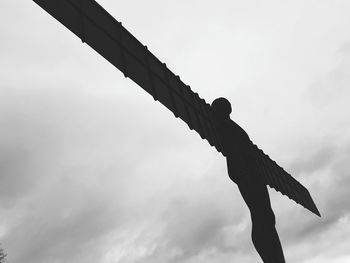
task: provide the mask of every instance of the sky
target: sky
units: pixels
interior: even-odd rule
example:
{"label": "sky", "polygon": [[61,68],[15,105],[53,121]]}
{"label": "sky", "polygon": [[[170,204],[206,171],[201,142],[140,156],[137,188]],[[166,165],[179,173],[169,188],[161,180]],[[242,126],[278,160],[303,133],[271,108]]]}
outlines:
{"label": "sky", "polygon": [[[170,112],[115,68],[32,1],[0,1],[0,246],[6,250],[8,263],[189,263],[262,262],[250,241],[251,222],[249,214],[235,184],[228,179],[225,159]],[[244,128],[255,143],[308,188],[322,215],[318,217],[273,190],[269,190],[286,259],[290,263],[346,263],[350,262],[350,134],[350,30],[350,2],[346,0],[244,1],[155,0],[143,1],[98,0],[100,4],[106,9],[187,84],[209,103],[217,97],[224,96],[233,104],[232,118]]]}

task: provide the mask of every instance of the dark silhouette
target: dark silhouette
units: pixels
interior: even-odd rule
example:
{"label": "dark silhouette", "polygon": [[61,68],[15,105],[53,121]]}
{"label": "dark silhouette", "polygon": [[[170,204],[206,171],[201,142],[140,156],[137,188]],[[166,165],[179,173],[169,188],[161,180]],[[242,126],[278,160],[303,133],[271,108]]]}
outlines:
{"label": "dark silhouette", "polygon": [[[195,131],[212,146],[214,146],[218,152],[222,153],[222,144],[218,139],[217,132],[213,125],[210,105],[187,85],[153,54],[134,36],[94,0],[67,0],[63,1],[51,0],[33,0],[80,38],[85,43],[89,45],[117,68],[127,77],[132,80],[168,109],[174,113],[175,117],[182,119],[190,128]],[[320,217],[320,214],[308,190],[260,149],[251,142],[251,156],[254,161],[254,174],[262,178],[264,184],[280,192]],[[242,137],[248,138],[243,130],[232,121],[233,126],[238,129],[231,129]],[[240,155],[231,159],[239,160]]]}
{"label": "dark silhouette", "polygon": [[229,176],[237,185],[251,213],[252,225],[252,238],[254,245],[264,262],[275,263],[285,262],[279,238],[275,228],[275,218],[271,207],[266,185],[280,192],[320,217],[320,214],[308,190],[260,149],[252,143],[244,130],[230,119],[231,105],[226,99],[221,98],[214,101],[212,107],[188,86],[151,52],[119,22],[94,0],[67,0],[63,1],[51,0],[33,0],[81,39],[122,72],[124,76],[130,78],[163,105],[186,123],[190,129],[195,131],[219,152],[226,156]]}
{"label": "dark silhouette", "polygon": [[227,163],[228,173],[231,180],[236,183],[242,196],[250,211],[252,224],[252,240],[254,245],[260,256],[265,263],[285,263],[282,247],[275,227],[275,217],[271,207],[270,200],[266,185],[259,176],[256,176],[255,168],[253,164],[252,148],[253,146],[247,134],[240,126],[230,119],[230,114],[232,110],[230,102],[224,98],[219,98],[214,100],[211,106],[214,118],[215,125],[223,147],[223,152],[227,159]]}

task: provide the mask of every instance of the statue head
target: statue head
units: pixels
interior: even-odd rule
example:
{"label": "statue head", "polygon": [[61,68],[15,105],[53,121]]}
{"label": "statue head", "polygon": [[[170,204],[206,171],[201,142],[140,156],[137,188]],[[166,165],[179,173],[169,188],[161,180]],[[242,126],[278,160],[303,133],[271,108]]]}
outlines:
{"label": "statue head", "polygon": [[215,117],[220,118],[230,118],[230,116],[229,116],[232,111],[231,103],[225,98],[221,97],[216,99],[212,102],[211,107],[212,111]]}

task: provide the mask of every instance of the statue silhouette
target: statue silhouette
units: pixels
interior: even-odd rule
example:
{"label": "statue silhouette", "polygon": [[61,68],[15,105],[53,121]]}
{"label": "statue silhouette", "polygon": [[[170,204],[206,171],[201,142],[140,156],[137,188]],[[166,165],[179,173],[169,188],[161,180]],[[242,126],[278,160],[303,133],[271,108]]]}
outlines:
{"label": "statue silhouette", "polygon": [[227,163],[228,173],[231,180],[236,183],[242,196],[250,211],[252,226],[252,240],[256,249],[264,263],[285,263],[282,247],[275,226],[275,217],[271,205],[267,188],[264,182],[256,174],[255,169],[258,169],[253,165],[251,150],[253,146],[246,132],[240,126],[230,119],[230,114],[232,110],[230,102],[224,98],[218,98],[212,102],[211,107],[214,118],[214,123],[221,141],[223,152],[227,159]]}
{"label": "statue silhouette", "polygon": [[[151,52],[118,21],[94,0],[68,0],[64,1],[50,0],[32,0],[35,2],[69,29],[81,39],[121,71],[124,75],[132,80],[168,109],[173,112],[175,117],[182,119],[188,125],[190,129],[195,131],[212,146],[227,158],[227,162],[229,177],[237,184],[242,196],[250,211],[252,223],[252,239],[254,245],[264,262],[275,263],[285,262],[281,245],[275,227],[275,218],[272,210],[266,185],[270,186],[319,216],[321,216],[308,190],[260,149],[251,142],[247,134],[243,129],[230,119],[231,107],[230,103],[224,98],[216,99],[211,106],[188,86]],[[212,121],[213,114],[215,120]]]}

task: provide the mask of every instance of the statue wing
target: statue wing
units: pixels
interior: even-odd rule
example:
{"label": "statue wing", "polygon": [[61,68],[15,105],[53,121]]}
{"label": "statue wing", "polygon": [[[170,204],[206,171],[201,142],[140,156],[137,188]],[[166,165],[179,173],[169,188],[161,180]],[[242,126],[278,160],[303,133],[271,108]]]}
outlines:
{"label": "statue wing", "polygon": [[294,178],[274,161],[266,154],[254,144],[253,145],[252,154],[253,158],[252,159],[254,163],[255,169],[259,176],[261,176],[267,185],[286,196],[293,200],[297,203],[301,205],[315,214],[321,216],[308,190],[299,182]]}
{"label": "statue wing", "polygon": [[[95,0],[32,0],[35,2],[91,47],[122,72],[124,76],[130,78],[147,92],[157,101],[173,112],[174,116],[183,120],[191,130],[195,130],[199,135],[218,151],[222,153],[222,146],[214,126],[209,104],[196,93],[176,75],[170,71],[166,65],[160,61],[140,42],[101,6]],[[318,211],[307,189],[298,182],[261,151],[256,147],[254,151],[255,163],[266,183],[311,211],[319,215]]]}

